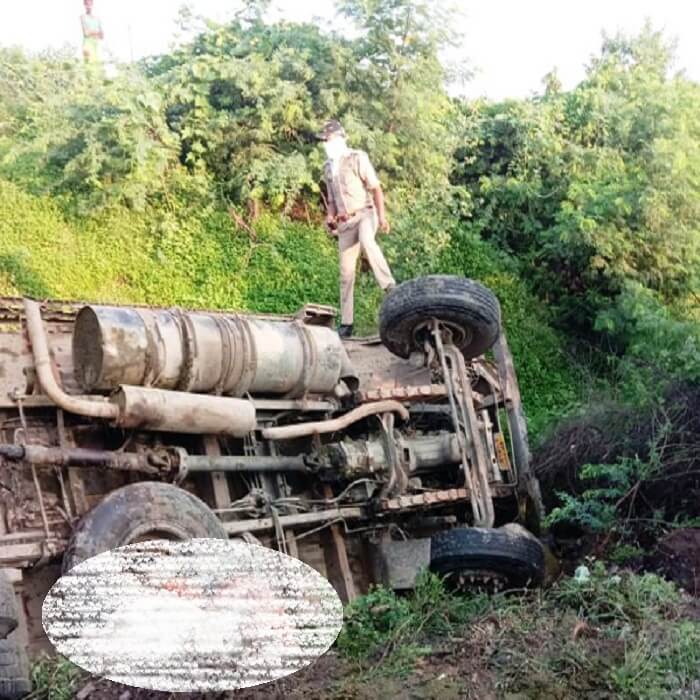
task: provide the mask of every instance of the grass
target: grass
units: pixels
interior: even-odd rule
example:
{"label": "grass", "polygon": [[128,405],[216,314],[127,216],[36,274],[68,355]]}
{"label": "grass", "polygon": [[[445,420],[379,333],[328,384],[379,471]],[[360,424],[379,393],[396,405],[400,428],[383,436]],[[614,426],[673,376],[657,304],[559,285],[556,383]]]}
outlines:
{"label": "grass", "polygon": [[[582,583],[567,578],[545,591],[536,591],[523,596],[456,596],[446,591],[435,577],[423,577],[414,597],[403,598],[383,589],[376,589],[348,609],[346,625],[338,641],[338,651],[354,664],[355,678],[342,684],[346,693],[375,679],[396,674],[408,679],[422,664],[437,676],[443,667],[448,674],[455,663],[458,677],[480,677],[484,683],[475,696],[488,690],[499,697],[528,698],[550,698],[609,697],[635,699],[675,697],[696,691],[700,684],[700,624],[682,618],[683,599],[674,585],[652,574],[637,575],[627,572],[611,576],[602,563],[594,563],[590,579]],[[469,695],[468,682],[461,689]]]}
{"label": "grass", "polygon": [[24,700],[71,700],[85,675],[83,671],[63,657],[58,656],[53,658],[45,657],[33,664],[31,676],[33,685],[33,692]]}
{"label": "grass", "polygon": [[447,591],[439,578],[432,574],[425,572],[420,575],[415,592],[411,596],[402,597],[385,588],[377,587],[348,606],[345,613],[345,623],[337,642],[338,649],[341,654],[354,662],[364,675],[371,676],[375,671],[384,674],[393,672],[404,673],[408,671],[417,658],[430,653],[432,647],[427,640],[433,636],[445,635],[483,614],[491,605],[486,595],[470,596],[455,596]]}

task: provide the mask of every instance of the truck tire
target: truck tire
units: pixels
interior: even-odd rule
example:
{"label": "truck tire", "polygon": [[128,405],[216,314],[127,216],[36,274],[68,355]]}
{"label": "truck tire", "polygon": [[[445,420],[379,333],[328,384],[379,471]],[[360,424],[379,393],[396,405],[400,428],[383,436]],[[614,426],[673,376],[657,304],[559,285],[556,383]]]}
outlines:
{"label": "truck tire", "polygon": [[428,326],[431,319],[437,319],[450,328],[453,334],[453,341],[467,359],[481,355],[493,345],[499,336],[501,316],[499,302],[493,293],[478,282],[465,278],[447,275],[431,275],[410,280],[397,286],[387,294],[380,309],[379,328],[382,341],[391,352],[402,358],[408,358],[412,351],[423,351],[423,342],[429,331]]}
{"label": "truck tire", "polygon": [[0,700],[18,700],[28,694],[31,690],[31,684],[29,676],[29,664],[25,648],[20,639],[17,627],[19,623],[19,615],[13,585],[0,570]]}
{"label": "truck tire", "polygon": [[430,569],[437,574],[446,575],[494,575],[502,581],[507,588],[521,588],[540,585],[544,579],[545,569],[544,550],[538,540],[523,528],[513,524],[498,529],[476,528],[458,528],[438,533],[431,538],[431,558]]}
{"label": "truck tire", "polygon": [[227,539],[227,534],[220,521],[204,502],[185,490],[169,484],[157,482],[141,482],[125,486],[112,492],[81,520],[72,535],[63,558],[63,573],[67,572],[76,565],[103,552],[135,542],[159,539],[180,540],[200,538]]}

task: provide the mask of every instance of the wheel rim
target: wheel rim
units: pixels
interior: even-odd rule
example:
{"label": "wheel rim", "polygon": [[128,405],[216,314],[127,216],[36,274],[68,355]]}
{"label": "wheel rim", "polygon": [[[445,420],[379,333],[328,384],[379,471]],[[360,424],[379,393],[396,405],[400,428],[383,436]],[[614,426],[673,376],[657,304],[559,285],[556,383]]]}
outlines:
{"label": "wheel rim", "polygon": [[491,593],[496,593],[501,592],[509,588],[510,580],[507,575],[492,570],[478,569],[460,569],[460,570],[448,573],[447,579],[457,590],[464,591],[472,590],[484,591]]}

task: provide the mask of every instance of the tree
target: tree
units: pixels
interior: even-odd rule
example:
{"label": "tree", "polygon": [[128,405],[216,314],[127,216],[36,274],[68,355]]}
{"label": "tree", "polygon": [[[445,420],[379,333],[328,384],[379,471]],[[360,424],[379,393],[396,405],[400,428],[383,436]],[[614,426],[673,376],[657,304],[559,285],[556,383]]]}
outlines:
{"label": "tree", "polygon": [[446,73],[440,61],[440,52],[457,43],[460,37],[452,30],[455,11],[442,2],[426,2],[422,0],[344,0],[339,3],[339,12],[355,24],[361,35],[352,47],[354,58],[346,77],[348,88],[358,98],[349,105],[349,119],[368,126],[362,135],[362,140],[390,176],[414,190],[447,188],[451,155],[456,144],[452,127],[455,111],[445,89]]}
{"label": "tree", "polygon": [[609,310],[618,303],[628,283],[636,283],[656,293],[665,303],[682,307],[697,292],[700,251],[700,87],[680,76],[671,76],[672,49],[659,34],[648,27],[637,37],[606,37],[600,55],[592,61],[585,80],[569,93],[549,89],[542,97],[524,101],[464,106],[466,125],[462,148],[458,149],[454,180],[467,188],[474,207],[467,213],[470,223],[486,237],[521,257],[522,270],[556,311],[561,324],[584,335],[603,333],[625,347],[625,333],[618,333]]}
{"label": "tree", "polygon": [[164,189],[163,177],[177,162],[177,143],[165,123],[160,96],[138,71],[131,70],[123,73],[113,80],[106,80],[85,70],[82,64],[64,54],[29,57],[17,52],[4,52],[0,57],[0,110],[7,115],[0,143],[0,172],[22,183],[34,192],[61,195],[90,208],[122,200],[137,208],[142,208],[149,193]]}

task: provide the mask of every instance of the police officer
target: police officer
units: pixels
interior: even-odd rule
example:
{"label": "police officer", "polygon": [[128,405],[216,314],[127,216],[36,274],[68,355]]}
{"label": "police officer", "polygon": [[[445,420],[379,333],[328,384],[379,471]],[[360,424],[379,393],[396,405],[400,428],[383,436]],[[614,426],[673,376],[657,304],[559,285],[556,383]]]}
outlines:
{"label": "police officer", "polygon": [[384,233],[389,233],[390,226],[386,216],[383,193],[379,180],[366,152],[349,148],[346,141],[346,134],[341,124],[335,120],[327,121],[318,137],[323,144],[328,159],[323,167],[328,199],[326,225],[330,234],[338,237],[340,262],[341,325],[338,330],[340,336],[346,338],[352,336],[354,317],[354,290],[357,260],[362,251],[365,255],[379,286],[386,292],[396,284],[386,260],[375,239],[378,226]]}

